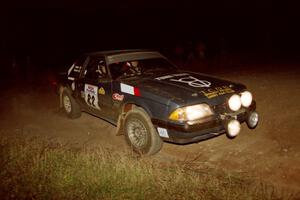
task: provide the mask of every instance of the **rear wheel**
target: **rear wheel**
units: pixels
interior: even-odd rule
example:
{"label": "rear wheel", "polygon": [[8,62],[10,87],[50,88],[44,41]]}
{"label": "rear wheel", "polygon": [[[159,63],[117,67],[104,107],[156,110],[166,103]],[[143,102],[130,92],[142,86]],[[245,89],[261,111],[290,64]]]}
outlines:
{"label": "rear wheel", "polygon": [[73,119],[75,118],[79,118],[81,115],[81,111],[80,107],[76,101],[72,96],[70,92],[66,89],[64,89],[62,93],[62,103],[64,110],[68,117]]}
{"label": "rear wheel", "polygon": [[126,114],[124,126],[125,131],[125,136],[127,143],[131,146],[133,150],[141,154],[152,155],[158,152],[162,147],[163,142],[162,141],[154,127],[149,116],[148,115],[142,108],[135,107]]}

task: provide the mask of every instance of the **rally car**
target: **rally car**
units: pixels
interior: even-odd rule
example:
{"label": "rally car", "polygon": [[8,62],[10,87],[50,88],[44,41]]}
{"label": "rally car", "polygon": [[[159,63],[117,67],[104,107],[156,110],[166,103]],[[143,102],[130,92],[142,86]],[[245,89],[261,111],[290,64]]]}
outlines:
{"label": "rally car", "polygon": [[65,74],[61,75],[59,83],[60,104],[69,118],[79,118],[83,111],[99,117],[117,126],[117,135],[124,134],[127,142],[135,152],[149,155],[157,153],[161,148],[164,141],[180,144],[198,142],[225,133],[232,139],[240,133],[241,123],[246,122],[249,128],[253,129],[257,126],[259,117],[256,111],[256,103],[252,98],[252,94],[241,84],[227,81],[203,74],[180,70],[165,57],[158,52],[149,50],[124,50],[120,51],[107,51],[84,54],[73,64]]}

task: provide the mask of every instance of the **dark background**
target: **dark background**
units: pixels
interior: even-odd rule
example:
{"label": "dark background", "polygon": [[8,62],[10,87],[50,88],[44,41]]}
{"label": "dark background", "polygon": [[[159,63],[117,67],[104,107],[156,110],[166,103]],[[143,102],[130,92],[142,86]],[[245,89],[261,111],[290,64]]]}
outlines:
{"label": "dark background", "polygon": [[239,60],[245,60],[249,62],[272,63],[280,62],[296,63],[299,52],[299,6],[285,1],[278,3],[272,0],[250,1],[229,0],[227,1],[184,1],[184,3],[176,3],[169,1],[124,1],[118,2],[106,1],[88,2],[82,3],[78,1],[60,2],[49,1],[29,2],[12,2],[1,7],[1,31],[0,35],[1,67],[3,72],[13,66],[34,65],[34,70],[45,69],[52,69],[59,70],[70,64],[80,53],[113,49],[148,48],[160,50],[172,59],[176,58],[173,52],[176,46],[187,48],[193,47],[201,40],[206,46],[205,59],[209,61],[211,67],[218,62],[212,62],[219,59],[221,54],[226,57],[235,57]]}

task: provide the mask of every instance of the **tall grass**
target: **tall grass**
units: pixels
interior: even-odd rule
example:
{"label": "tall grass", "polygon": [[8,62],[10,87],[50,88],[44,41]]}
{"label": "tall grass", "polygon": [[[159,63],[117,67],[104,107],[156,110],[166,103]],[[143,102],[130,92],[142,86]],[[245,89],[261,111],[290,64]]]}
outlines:
{"label": "tall grass", "polygon": [[196,165],[191,161],[175,164],[171,164],[155,161],[151,158],[134,156],[133,154],[124,152],[116,152],[109,149],[101,148],[75,147],[71,145],[63,145],[59,143],[36,137],[12,136],[2,136],[0,144],[0,195],[1,199],[278,199],[291,198],[296,197],[280,192],[276,191],[274,187],[263,184],[257,184],[256,182],[238,175],[232,175],[205,168],[202,166]]}

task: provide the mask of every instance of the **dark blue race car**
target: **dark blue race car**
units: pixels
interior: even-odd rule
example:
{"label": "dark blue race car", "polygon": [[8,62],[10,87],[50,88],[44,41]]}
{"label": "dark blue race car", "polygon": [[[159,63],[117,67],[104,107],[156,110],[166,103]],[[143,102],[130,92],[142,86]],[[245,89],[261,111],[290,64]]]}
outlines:
{"label": "dark blue race car", "polygon": [[196,142],[225,133],[231,138],[236,136],[240,131],[241,123],[246,122],[249,128],[256,128],[258,121],[258,115],[256,111],[256,104],[251,95],[244,85],[223,80],[203,74],[184,71],[180,70],[159,53],[155,51],[141,50],[126,50],[122,51],[108,51],[85,54],[80,57],[59,80],[59,90],[61,106],[70,118],[79,118],[82,111],[88,112],[105,120],[117,126],[117,134],[124,134],[127,142],[136,152],[149,155],[157,153],[161,148],[164,141],[180,144]]}

